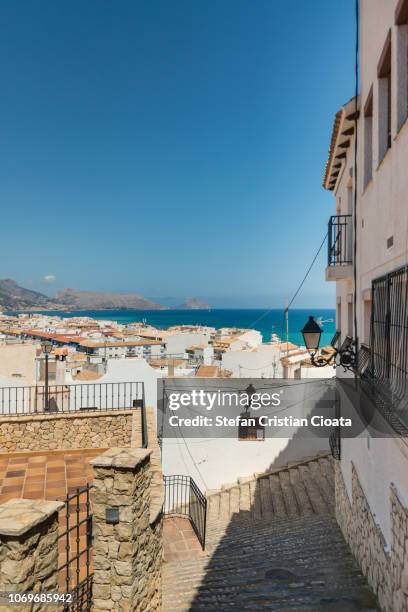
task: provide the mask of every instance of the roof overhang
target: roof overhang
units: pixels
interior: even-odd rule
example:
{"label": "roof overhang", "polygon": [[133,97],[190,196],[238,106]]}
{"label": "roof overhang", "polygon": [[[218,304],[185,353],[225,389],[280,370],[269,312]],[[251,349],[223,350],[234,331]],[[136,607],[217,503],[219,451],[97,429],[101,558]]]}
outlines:
{"label": "roof overhang", "polygon": [[336,186],[338,179],[347,157],[347,152],[350,147],[355,130],[356,121],[359,117],[359,98],[356,105],[356,98],[353,98],[337,112],[334,120],[328,158],[324,172],[323,183],[323,187],[328,190],[334,190]]}

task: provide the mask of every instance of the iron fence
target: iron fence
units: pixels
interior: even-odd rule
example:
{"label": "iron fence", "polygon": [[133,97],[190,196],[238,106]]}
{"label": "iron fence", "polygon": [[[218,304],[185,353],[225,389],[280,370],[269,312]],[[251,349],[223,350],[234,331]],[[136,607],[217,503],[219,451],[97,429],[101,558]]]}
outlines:
{"label": "iron fence", "polygon": [[408,435],[408,420],[406,408],[408,393],[408,266],[404,266],[372,281],[372,305],[370,339],[368,362],[361,377],[363,388],[373,401],[384,417],[395,430],[402,435]]}
{"label": "iron fence", "polygon": [[48,412],[64,412],[88,410],[117,410],[144,407],[144,382],[113,382],[111,383],[99,383],[56,385],[44,385],[9,387],[0,387],[0,415],[12,414],[14,416]]}
{"label": "iron fence", "polygon": [[182,475],[171,475],[169,476],[164,476],[164,502],[163,511],[165,515],[179,515],[188,517],[200,543],[203,549],[205,548],[206,528],[207,501],[206,497],[201,491],[195,482],[190,476]]}
{"label": "iron fence", "polygon": [[329,443],[332,456],[335,460],[341,460],[341,432],[339,427],[335,427],[332,431],[329,436]]}
{"label": "iron fence", "polygon": [[60,513],[60,526],[62,530],[58,537],[59,560],[58,575],[58,584],[59,592],[71,595],[71,601],[63,604],[62,611],[67,612],[87,612],[91,610],[92,604],[93,563],[92,532],[91,493],[93,487],[92,483],[82,488],[77,488],[76,492],[66,497],[64,509]]}
{"label": "iron fence", "polygon": [[352,229],[351,225],[352,217],[351,215],[339,215],[335,216],[331,216],[328,225],[328,266],[348,265],[352,263],[352,246],[351,235]]}

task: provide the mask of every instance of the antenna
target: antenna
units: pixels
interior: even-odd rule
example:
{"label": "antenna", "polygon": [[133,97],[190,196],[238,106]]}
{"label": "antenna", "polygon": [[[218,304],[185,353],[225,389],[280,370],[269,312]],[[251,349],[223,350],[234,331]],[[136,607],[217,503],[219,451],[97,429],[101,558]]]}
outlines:
{"label": "antenna", "polygon": [[289,348],[288,350],[288,345],[289,327],[289,323],[288,314],[289,310],[288,303],[288,299],[286,298],[285,316],[286,332],[286,356],[288,356]]}

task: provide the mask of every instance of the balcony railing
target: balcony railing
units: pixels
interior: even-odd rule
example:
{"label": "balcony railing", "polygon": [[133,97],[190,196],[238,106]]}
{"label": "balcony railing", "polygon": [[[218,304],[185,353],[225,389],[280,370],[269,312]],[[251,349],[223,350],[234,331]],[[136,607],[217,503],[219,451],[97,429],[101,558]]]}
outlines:
{"label": "balcony railing", "polygon": [[344,266],[352,264],[352,215],[338,215],[336,216],[331,216],[328,226],[328,266]]}
{"label": "balcony railing", "polygon": [[98,410],[104,411],[141,408],[144,413],[144,382],[113,382],[111,383],[100,383],[57,385],[51,384],[47,386],[43,385],[11,387],[0,387],[0,416],[5,415],[21,416],[39,413],[53,413]]}

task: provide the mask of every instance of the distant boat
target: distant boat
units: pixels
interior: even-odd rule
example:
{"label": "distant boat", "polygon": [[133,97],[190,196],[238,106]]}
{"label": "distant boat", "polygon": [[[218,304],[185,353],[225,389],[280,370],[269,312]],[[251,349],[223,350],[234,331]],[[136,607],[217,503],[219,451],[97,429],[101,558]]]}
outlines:
{"label": "distant boat", "polygon": [[326,319],[322,319],[324,318],[320,317],[316,320],[319,325],[322,326],[326,323],[333,323],[334,321],[334,319],[332,318]]}

